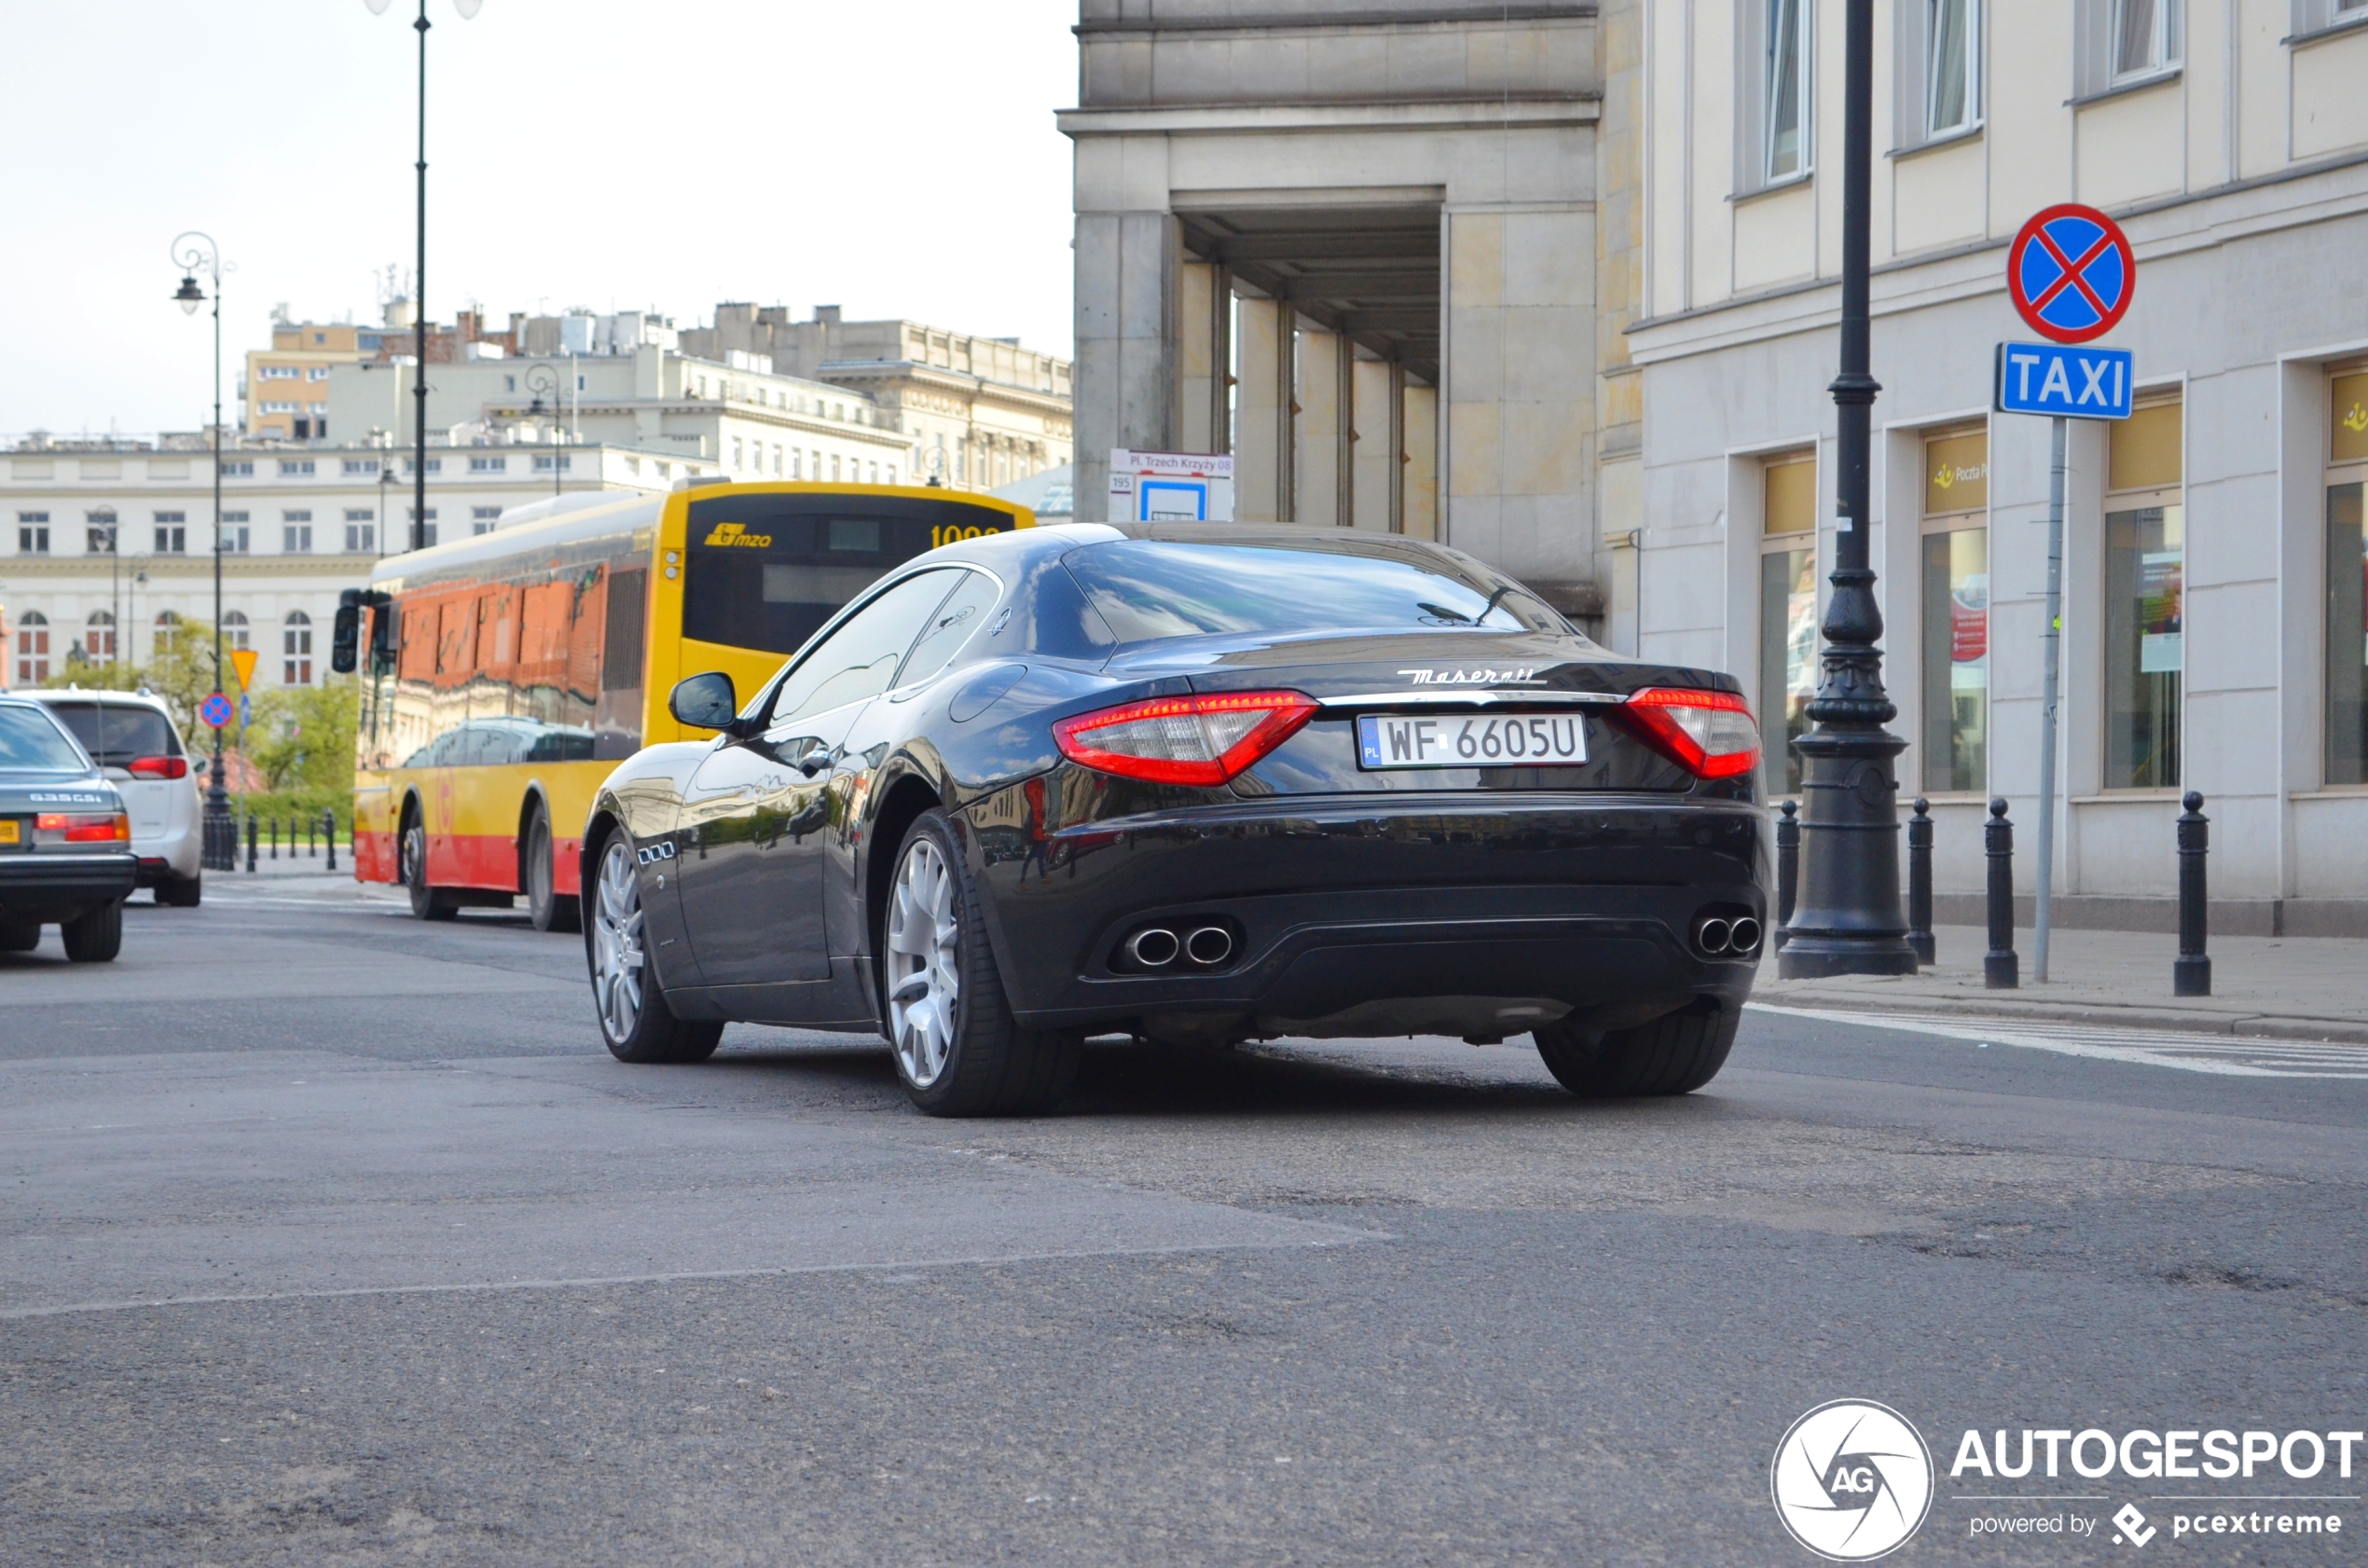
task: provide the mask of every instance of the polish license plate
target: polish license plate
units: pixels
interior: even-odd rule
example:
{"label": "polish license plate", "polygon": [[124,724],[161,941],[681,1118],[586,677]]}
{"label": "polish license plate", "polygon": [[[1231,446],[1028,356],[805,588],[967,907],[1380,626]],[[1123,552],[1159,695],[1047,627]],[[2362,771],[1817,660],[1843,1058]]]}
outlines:
{"label": "polish license plate", "polygon": [[1579,765],[1586,762],[1583,718],[1577,712],[1529,714],[1363,715],[1356,720],[1360,767],[1367,770]]}
{"label": "polish license plate", "polygon": [[0,818],[0,845],[16,845],[21,843],[21,822],[15,818]]}

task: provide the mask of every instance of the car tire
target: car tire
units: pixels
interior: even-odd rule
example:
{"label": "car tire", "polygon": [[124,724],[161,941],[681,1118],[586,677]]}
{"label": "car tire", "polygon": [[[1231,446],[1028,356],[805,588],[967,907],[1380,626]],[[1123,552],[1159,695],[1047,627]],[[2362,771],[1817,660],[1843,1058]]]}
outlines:
{"label": "car tire", "polygon": [[123,901],[117,899],[61,926],[67,958],[76,962],[107,962],[117,958],[121,946]]}
{"label": "car tire", "polygon": [[986,934],[982,903],[953,826],[942,811],[932,810],[916,819],[900,846],[880,931],[884,1027],[902,1080],[915,1105],[927,1114],[945,1117],[1015,1116],[1048,1112],[1066,1097],[1074,1082],[1083,1047],[1080,1036],[1022,1028],[1014,1020]]}
{"label": "car tire", "polygon": [[1730,1051],[1740,1022],[1740,1010],[1723,1005],[1714,1011],[1684,1010],[1635,1027],[1599,1034],[1560,1025],[1536,1030],[1533,1037],[1542,1059],[1557,1080],[1573,1093],[1587,1098],[1637,1097],[1685,1094],[1703,1087],[1719,1072]]}
{"label": "car tire", "polygon": [[200,906],[202,890],[202,877],[173,878],[159,885],[155,891],[156,901],[160,905],[178,908],[195,908]]}
{"label": "car tire", "polygon": [[687,1064],[707,1060],[718,1047],[723,1022],[681,1020],[671,1010],[655,967],[642,944],[643,913],[640,899],[639,868],[631,840],[621,830],[613,832],[600,846],[589,920],[585,921],[585,947],[596,1008],[604,1042],[618,1060],[634,1065]]}
{"label": "car tire", "polygon": [[399,844],[399,874],[407,887],[411,912],[416,918],[431,921],[448,921],[457,918],[459,903],[448,891],[434,888],[426,884],[426,837],[422,821],[415,815],[406,815]]}
{"label": "car tire", "polygon": [[0,952],[29,952],[37,949],[41,942],[42,928],[39,924],[0,925]]}
{"label": "car tire", "polygon": [[530,920],[534,929],[544,932],[576,932],[580,928],[580,901],[577,897],[558,895],[554,892],[556,859],[554,839],[547,806],[539,801],[530,818],[526,835],[525,877]]}

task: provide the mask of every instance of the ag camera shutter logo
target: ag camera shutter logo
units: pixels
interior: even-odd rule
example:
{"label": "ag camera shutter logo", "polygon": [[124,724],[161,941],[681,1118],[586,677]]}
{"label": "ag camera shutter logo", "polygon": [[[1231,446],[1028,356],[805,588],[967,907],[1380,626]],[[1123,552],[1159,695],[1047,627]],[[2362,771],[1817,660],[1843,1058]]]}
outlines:
{"label": "ag camera shutter logo", "polygon": [[1867,1400],[1843,1399],[1822,1404],[1797,1420],[1781,1439],[1770,1467],[1771,1494],[1781,1521],[1798,1544],[1829,1561],[1868,1561],[1891,1552],[1914,1535],[1928,1515],[1934,1493],[1934,1465],[1928,1448],[1914,1426],[1892,1409]]}

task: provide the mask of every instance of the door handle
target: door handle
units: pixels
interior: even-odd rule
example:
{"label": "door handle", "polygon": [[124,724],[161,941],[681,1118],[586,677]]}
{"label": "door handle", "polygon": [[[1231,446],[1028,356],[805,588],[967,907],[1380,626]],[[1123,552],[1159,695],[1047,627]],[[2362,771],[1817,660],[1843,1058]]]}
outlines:
{"label": "door handle", "polygon": [[819,745],[796,760],[795,764],[805,776],[810,777],[821,769],[830,765],[833,759],[831,750]]}

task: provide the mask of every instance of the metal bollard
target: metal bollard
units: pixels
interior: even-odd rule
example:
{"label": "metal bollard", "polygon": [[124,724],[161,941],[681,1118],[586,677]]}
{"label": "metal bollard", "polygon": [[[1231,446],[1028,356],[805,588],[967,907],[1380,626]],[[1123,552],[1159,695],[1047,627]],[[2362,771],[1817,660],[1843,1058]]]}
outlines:
{"label": "metal bollard", "polygon": [[257,871],[256,838],[257,834],[257,820],[249,816],[246,825],[246,869],[251,874]]}
{"label": "metal bollard", "polygon": [[268,820],[268,859],[276,861],[279,858],[280,827],[279,819],[276,816]]}
{"label": "metal bollard", "polygon": [[2199,792],[2190,791],[2182,799],[2184,810],[2177,820],[2176,838],[2179,865],[2179,953],[2174,964],[2174,995],[2180,997],[2206,997],[2211,995],[2211,962],[2206,952],[2208,904],[2206,865],[2210,819],[2200,813],[2204,801]]}
{"label": "metal bollard", "polygon": [[1920,965],[1929,967],[1936,962],[1936,946],[1932,926],[1932,857],[1934,831],[1927,800],[1919,797],[1913,804],[1913,815],[1907,828],[1909,856],[1907,898],[1908,929],[1906,940],[1916,954]]}
{"label": "metal bollard", "polygon": [[318,858],[318,845],[317,840],[318,819],[308,814],[305,818],[307,845],[307,859]]}
{"label": "metal bollard", "polygon": [[1787,800],[1781,806],[1781,816],[1776,827],[1778,901],[1777,927],[1773,934],[1773,945],[1781,950],[1789,941],[1789,922],[1793,915],[1797,896],[1800,826],[1797,818],[1797,805]]}
{"label": "metal bollard", "polygon": [[336,820],[333,808],[324,808],[323,827],[326,848],[326,871],[333,873],[337,870],[336,849]]}
{"label": "metal bollard", "polygon": [[1994,989],[2018,989],[2018,958],[2014,950],[2013,856],[2013,827],[2006,815],[2008,807],[2004,798],[1994,798],[1989,805],[1990,820],[1985,825],[1985,850],[1988,861],[1987,913],[1989,950],[1984,957],[1985,987]]}

